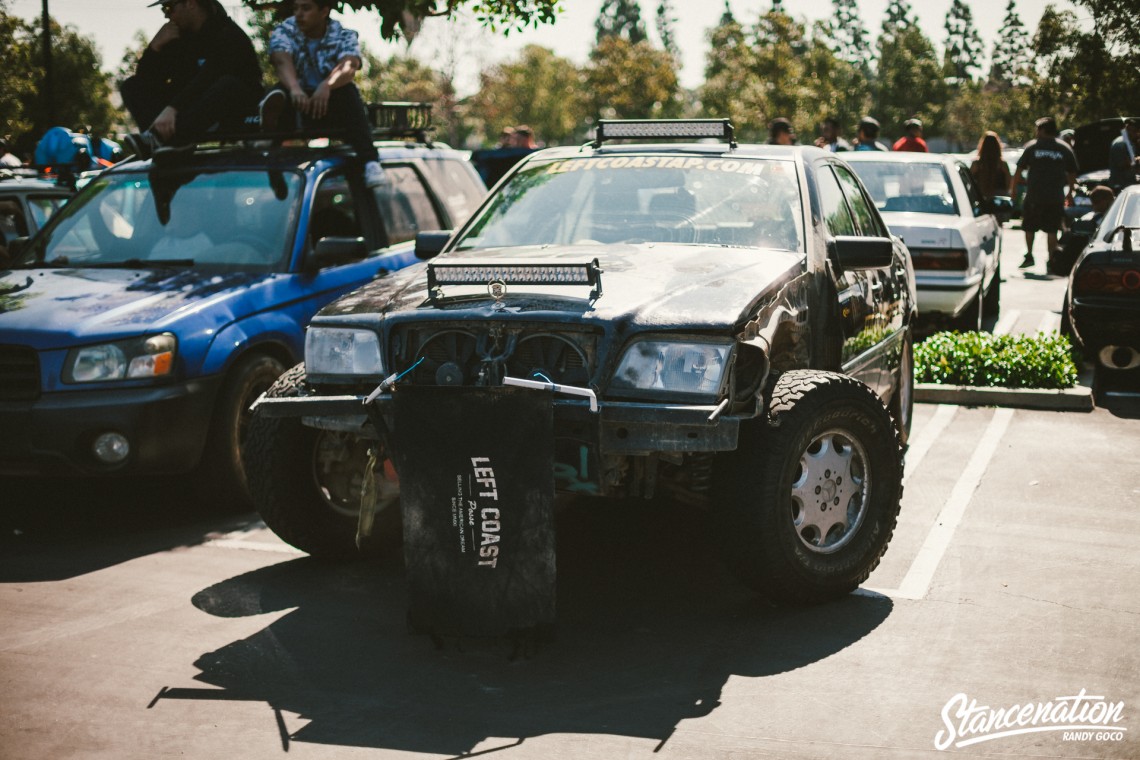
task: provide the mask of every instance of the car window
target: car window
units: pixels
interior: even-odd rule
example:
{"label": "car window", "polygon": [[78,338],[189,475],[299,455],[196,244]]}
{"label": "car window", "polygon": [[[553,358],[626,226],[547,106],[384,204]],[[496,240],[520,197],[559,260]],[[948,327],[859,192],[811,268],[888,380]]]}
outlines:
{"label": "car window", "polygon": [[328,237],[352,238],[363,237],[363,233],[351,187],[343,174],[339,172],[329,172],[321,177],[314,194],[310,215],[309,236],[310,242],[314,246],[322,239]]}
{"label": "car window", "polygon": [[868,200],[855,177],[845,166],[832,166],[841,184],[850,209],[852,211],[859,234],[867,236],[886,236],[877,222],[877,216],[872,209]]}
{"label": "car window", "polygon": [[452,226],[458,227],[472,214],[487,194],[486,188],[468,163],[457,158],[431,158],[423,160],[423,165],[451,219]]}
{"label": "car window", "polygon": [[941,163],[902,161],[851,161],[851,166],[871,195],[878,209],[883,212],[909,212],[957,215],[958,210],[946,171]]}
{"label": "car window", "polygon": [[977,217],[982,214],[982,200],[981,195],[975,183],[973,176],[967,168],[963,166],[959,166],[958,171],[965,188],[969,204],[970,204],[973,216]]}
{"label": "car window", "polygon": [[384,165],[389,181],[374,190],[387,235],[387,244],[391,245],[414,239],[419,230],[432,230],[441,228],[441,222],[422,179],[412,166],[405,165]]}
{"label": "car window", "polygon": [[458,244],[463,249],[548,245],[586,245],[662,243],[752,247],[803,251],[803,211],[795,166],[791,161],[759,158],[726,159],[689,156],[624,154],[532,161],[509,178]]}
{"label": "car window", "polygon": [[52,215],[62,204],[65,199],[58,196],[30,196],[27,200],[30,213],[34,224],[37,229],[45,225]]}
{"label": "car window", "polygon": [[192,261],[196,268],[236,271],[275,271],[283,266],[290,248],[302,180],[298,173],[255,171],[194,172],[189,170],[165,172],[157,175],[140,172],[105,173],[94,180],[82,192],[52,215],[35,247],[28,252],[25,263],[45,262],[54,265],[76,267],[130,265],[144,266],[165,260]]}
{"label": "car window", "polygon": [[19,201],[15,198],[0,198],[0,245],[3,245],[15,238],[28,235],[27,225]]}
{"label": "car window", "polygon": [[817,181],[819,189],[822,214],[831,236],[856,235],[856,228],[839,183],[829,167],[823,165],[817,173]]}

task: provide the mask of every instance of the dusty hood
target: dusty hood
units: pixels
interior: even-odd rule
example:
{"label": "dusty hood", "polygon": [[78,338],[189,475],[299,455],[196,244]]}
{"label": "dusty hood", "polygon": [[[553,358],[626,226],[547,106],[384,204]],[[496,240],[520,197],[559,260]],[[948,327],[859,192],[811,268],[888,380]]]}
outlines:
{"label": "dusty hood", "polygon": [[[687,325],[698,329],[731,326],[747,313],[756,301],[803,270],[804,254],[786,251],[712,246],[683,246],[660,244],[594,246],[534,247],[458,252],[439,257],[439,262],[466,262],[550,265],[600,261],[603,295],[590,305],[590,286],[542,286],[509,284],[502,304],[515,312],[554,310],[578,313],[583,321],[617,321],[636,326]],[[416,309],[428,302],[426,266],[419,266],[396,274],[386,282],[377,282],[342,298],[321,312],[321,316],[395,312]],[[442,312],[457,307],[476,308],[493,304],[484,284],[477,287],[444,286],[444,297],[434,303]]]}

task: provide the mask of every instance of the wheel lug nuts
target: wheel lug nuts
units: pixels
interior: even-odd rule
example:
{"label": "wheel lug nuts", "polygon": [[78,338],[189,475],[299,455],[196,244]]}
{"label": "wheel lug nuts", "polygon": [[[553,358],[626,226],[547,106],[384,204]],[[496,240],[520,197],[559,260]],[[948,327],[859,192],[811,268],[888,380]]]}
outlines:
{"label": "wheel lug nuts", "polygon": [[816,486],[815,490],[815,494],[820,494],[822,490],[820,486]]}

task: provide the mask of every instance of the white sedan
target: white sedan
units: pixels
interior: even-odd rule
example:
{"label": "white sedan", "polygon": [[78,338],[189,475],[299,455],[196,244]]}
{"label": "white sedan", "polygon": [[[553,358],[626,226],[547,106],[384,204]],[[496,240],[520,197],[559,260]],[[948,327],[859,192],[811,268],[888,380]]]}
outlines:
{"label": "white sedan", "polygon": [[1010,208],[1009,199],[985,199],[964,162],[946,154],[891,152],[847,152],[841,157],[851,165],[873,198],[891,232],[903,240],[912,255],[920,316],[951,320],[966,330],[980,330],[985,317],[996,317],[1000,307],[1000,281],[1001,224],[994,212]]}

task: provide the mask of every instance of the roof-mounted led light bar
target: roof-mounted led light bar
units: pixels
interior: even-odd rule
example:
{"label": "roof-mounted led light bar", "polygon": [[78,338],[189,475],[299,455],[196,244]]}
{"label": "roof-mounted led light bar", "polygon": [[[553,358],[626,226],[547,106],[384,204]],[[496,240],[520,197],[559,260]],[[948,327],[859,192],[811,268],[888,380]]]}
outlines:
{"label": "roof-mounted led light bar", "polygon": [[431,262],[428,266],[428,287],[433,299],[441,294],[438,288],[449,285],[476,285],[489,286],[500,282],[503,286],[516,285],[592,286],[591,301],[602,295],[601,270],[598,259],[582,264],[484,264],[469,262]]}
{"label": "roof-mounted led light bar", "polygon": [[600,120],[597,125],[593,147],[598,148],[607,140],[624,139],[647,139],[656,140],[679,139],[691,140],[704,139],[718,139],[727,141],[732,147],[736,147],[733,127],[728,119],[694,119],[690,120]]}

